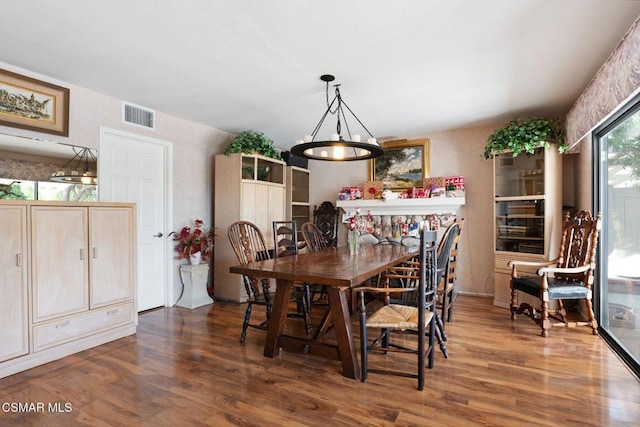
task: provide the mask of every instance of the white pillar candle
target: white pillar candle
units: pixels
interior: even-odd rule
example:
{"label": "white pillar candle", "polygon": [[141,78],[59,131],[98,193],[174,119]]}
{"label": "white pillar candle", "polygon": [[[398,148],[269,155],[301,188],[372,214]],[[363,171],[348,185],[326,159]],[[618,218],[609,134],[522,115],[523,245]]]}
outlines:
{"label": "white pillar candle", "polygon": [[375,138],[371,137],[373,138],[368,138],[368,143],[371,144],[376,144],[377,142],[376,138]]}
{"label": "white pillar candle", "polygon": [[311,135],[307,135],[305,136],[304,137],[304,142],[312,142],[312,138],[313,139]]}
{"label": "white pillar candle", "polygon": [[360,142],[361,140],[361,136],[357,134],[354,134],[352,137],[352,141],[356,142]]}
{"label": "white pillar candle", "polygon": [[332,134],[330,140],[333,141],[339,141],[340,136],[338,135],[340,134]]}

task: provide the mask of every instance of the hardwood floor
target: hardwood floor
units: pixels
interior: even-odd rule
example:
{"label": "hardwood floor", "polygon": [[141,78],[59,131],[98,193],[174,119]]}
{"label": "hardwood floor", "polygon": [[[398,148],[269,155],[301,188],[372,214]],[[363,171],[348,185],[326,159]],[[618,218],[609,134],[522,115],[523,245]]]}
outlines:
{"label": "hardwood floor", "polygon": [[[552,329],[548,339],[540,338],[538,325],[523,317],[512,323],[506,310],[492,306],[489,299],[460,296],[454,308],[454,322],[447,324],[449,360],[437,350],[435,369],[427,372],[426,391],[418,392],[415,379],[370,374],[368,384],[342,377],[340,363],[313,356],[285,353],[273,359],[262,357],[265,332],[249,329],[245,345],[238,342],[245,306],[219,303],[193,310],[180,308],[160,309],[140,315],[139,334],[0,380],[0,425],[67,426],[71,425],[126,426],[236,425],[247,426],[306,425],[375,425],[503,426],[520,425],[549,426],[637,426],[640,419],[640,385],[598,336],[591,336],[589,328]],[[12,412],[11,403],[44,403],[43,412]],[[403,363],[403,355],[386,356],[395,363]],[[50,411],[49,404],[59,404],[58,411]]]}

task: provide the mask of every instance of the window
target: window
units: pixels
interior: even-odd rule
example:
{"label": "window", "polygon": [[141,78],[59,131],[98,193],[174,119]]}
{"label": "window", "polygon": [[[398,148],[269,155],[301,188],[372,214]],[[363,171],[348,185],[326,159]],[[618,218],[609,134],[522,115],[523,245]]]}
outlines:
{"label": "window", "polygon": [[638,213],[640,209],[640,94],[631,101],[599,128],[595,130],[594,139],[596,145],[595,166],[595,194],[596,210],[603,213],[603,226],[600,243],[595,291],[596,306],[602,335],[633,371],[640,377],[640,217]]}
{"label": "window", "polygon": [[44,200],[47,201],[97,201],[96,185],[71,184],[45,181],[35,181],[19,180],[8,178],[0,178],[0,199]]}

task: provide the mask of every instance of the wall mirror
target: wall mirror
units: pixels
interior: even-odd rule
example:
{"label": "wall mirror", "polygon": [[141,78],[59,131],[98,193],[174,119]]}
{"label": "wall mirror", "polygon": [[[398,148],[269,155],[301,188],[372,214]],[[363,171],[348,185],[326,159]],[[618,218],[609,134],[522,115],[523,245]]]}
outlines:
{"label": "wall mirror", "polygon": [[14,199],[60,201],[97,201],[97,154],[96,150],[56,142],[0,133],[0,199]]}

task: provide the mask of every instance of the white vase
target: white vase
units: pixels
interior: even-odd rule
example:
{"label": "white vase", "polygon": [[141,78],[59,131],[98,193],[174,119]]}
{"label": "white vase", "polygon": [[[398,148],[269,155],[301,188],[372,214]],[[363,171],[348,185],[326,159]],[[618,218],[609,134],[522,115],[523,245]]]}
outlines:
{"label": "white vase", "polygon": [[194,253],[189,256],[189,260],[191,265],[196,265],[200,264],[201,260],[201,255],[202,255],[200,251]]}

